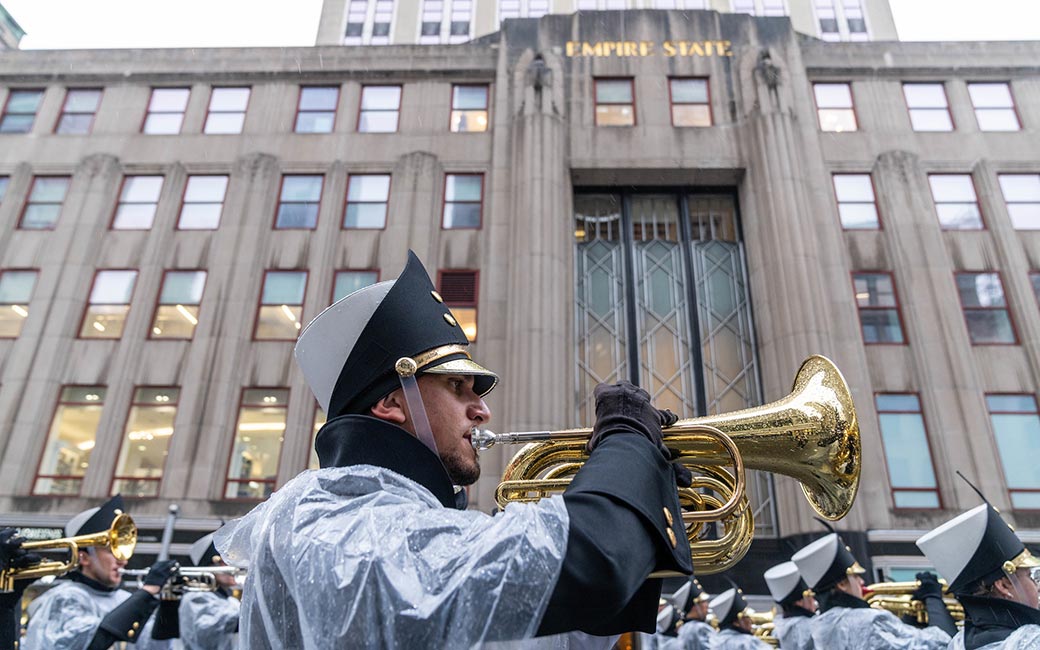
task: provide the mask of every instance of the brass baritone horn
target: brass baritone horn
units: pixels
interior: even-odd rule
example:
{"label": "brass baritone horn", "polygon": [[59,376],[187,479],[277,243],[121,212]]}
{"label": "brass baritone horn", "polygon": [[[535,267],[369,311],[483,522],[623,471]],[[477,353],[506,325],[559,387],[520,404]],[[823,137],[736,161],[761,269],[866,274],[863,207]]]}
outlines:
{"label": "brass baritone horn", "polygon": [[[920,581],[908,581],[906,582],[885,582],[868,585],[863,588],[864,598],[872,607],[889,611],[900,618],[907,616],[914,618],[921,625],[928,625],[928,613],[923,602],[912,598],[912,594],[920,587]],[[945,606],[958,626],[963,625],[965,614],[963,607],[956,598],[948,592],[948,587],[945,581],[940,579],[940,583],[943,588],[943,598]]]}
{"label": "brass baritone horn", "polygon": [[[664,443],[695,476],[692,488],[678,488],[695,570],[700,574],[718,573],[734,565],[746,554],[753,536],[754,522],[744,488],[744,468],[768,471],[797,479],[813,509],[828,520],[838,520],[849,512],[858,488],[861,465],[860,435],[853,400],[840,371],[826,358],[815,354],[802,363],[789,396],[769,404],[717,415],[682,420],[664,430]],[[497,433],[475,430],[470,440],[478,451],[499,444],[527,443],[508,464],[495,496],[501,508],[511,502],[534,501],[563,491],[588,457],[585,448],[592,429],[576,429],[553,432]],[[720,521],[723,534],[716,539],[699,539],[706,530],[705,521]],[[731,464],[733,474],[724,468]]]}
{"label": "brass baritone horn", "polygon": [[779,639],[774,636],[774,622],[775,612],[772,610],[765,612],[757,612],[750,610],[746,615],[751,621],[753,626],[752,633],[755,637],[773,647],[779,647]]}
{"label": "brass baritone horn", "polygon": [[109,529],[101,532],[72,537],[26,542],[21,545],[24,550],[52,552],[67,550],[70,558],[66,561],[46,560],[29,567],[20,569],[9,569],[0,571],[0,592],[11,592],[14,580],[33,579],[53,575],[62,575],[79,567],[79,550],[83,547],[107,547],[118,560],[128,560],[133,554],[137,540],[137,528],[132,518],[127,513],[118,513]]}

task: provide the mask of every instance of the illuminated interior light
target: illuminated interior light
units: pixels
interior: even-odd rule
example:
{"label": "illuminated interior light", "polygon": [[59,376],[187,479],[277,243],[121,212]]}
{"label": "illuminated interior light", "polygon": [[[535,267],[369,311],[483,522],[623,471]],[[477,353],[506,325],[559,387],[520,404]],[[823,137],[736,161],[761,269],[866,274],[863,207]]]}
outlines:
{"label": "illuminated interior light", "polygon": [[193,315],[181,304],[177,304],[176,309],[184,318],[194,326],[198,324],[197,318]]}
{"label": "illuminated interior light", "polygon": [[106,328],[98,321],[94,321],[92,324],[93,328],[100,332],[102,332],[106,331]]}
{"label": "illuminated interior light", "polygon": [[162,332],[161,328],[157,327],[153,327],[152,331],[154,335],[158,335],[162,334]]}
{"label": "illuminated interior light", "polygon": [[96,444],[94,440],[87,440],[82,442],[81,442],[76,445],[77,449],[84,451],[89,451],[93,449]]}
{"label": "illuminated interior light", "polygon": [[285,423],[242,423],[238,427],[239,431],[263,432],[270,431],[283,431],[287,428]]}
{"label": "illuminated interior light", "polygon": [[282,312],[283,312],[288,320],[294,323],[297,323],[297,319],[288,305],[282,303],[281,308]]}
{"label": "illuminated interior light", "polygon": [[22,318],[26,318],[28,315],[28,311],[20,305],[11,305],[11,309]]}

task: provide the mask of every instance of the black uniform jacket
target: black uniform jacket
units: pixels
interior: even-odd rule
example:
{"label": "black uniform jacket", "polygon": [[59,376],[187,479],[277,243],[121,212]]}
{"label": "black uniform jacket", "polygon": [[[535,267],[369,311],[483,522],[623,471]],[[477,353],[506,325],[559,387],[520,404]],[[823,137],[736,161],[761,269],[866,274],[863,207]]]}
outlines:
{"label": "black uniform jacket", "polygon": [[1004,640],[1020,627],[1029,624],[1040,625],[1040,611],[1018,603],[998,598],[971,596],[957,596],[965,610],[964,638],[966,650],[974,650],[986,645]]}
{"label": "black uniform jacket", "polygon": [[[577,630],[599,635],[654,630],[662,580],[647,580],[650,573],[661,569],[692,574],[690,552],[681,517],[674,475],[668,462],[647,438],[633,432],[620,431],[604,438],[563,495],[570,521],[564,564],[539,628],[540,635]],[[321,467],[344,467],[363,463],[386,468],[425,486],[446,507],[459,507],[455,491],[439,459],[408,432],[386,421],[362,415],[344,415],[329,421],[318,434],[315,444]]]}

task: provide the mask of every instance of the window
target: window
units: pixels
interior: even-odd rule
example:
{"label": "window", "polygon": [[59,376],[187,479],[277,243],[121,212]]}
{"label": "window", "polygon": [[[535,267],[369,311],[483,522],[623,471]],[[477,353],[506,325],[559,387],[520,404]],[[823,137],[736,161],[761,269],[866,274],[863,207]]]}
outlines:
{"label": "window", "polygon": [[396,132],[398,127],[399,113],[402,90],[401,86],[364,86],[362,90],[360,111],[357,129],[360,132]]}
{"label": "window", "polygon": [[62,111],[55,129],[56,134],[90,134],[92,124],[101,99],[102,91],[98,89],[71,89],[67,91]]}
{"label": "window", "polygon": [[121,338],[129,310],[138,271],[130,270],[101,270],[96,272],[86,311],[79,334],[80,338],[95,338],[116,339]]}
{"label": "window", "polygon": [[1031,272],[1029,275],[1034,296],[1039,304],[1040,302],[1040,272]]}
{"label": "window", "polygon": [[452,85],[452,108],[450,126],[451,132],[482,132],[488,129],[488,85]]}
{"label": "window", "polygon": [[864,342],[868,344],[905,344],[895,288],[891,274],[886,272],[876,272],[868,273],[858,272],[853,274],[853,282],[856,300],[860,318]]}
{"label": "window", "polygon": [[[549,13],[549,0],[498,0],[499,16],[499,21],[512,18],[538,18]],[[654,7],[657,8],[677,8],[675,7]]]}
{"label": "window", "polygon": [[823,40],[830,41],[839,41],[841,37],[837,15],[834,4],[834,0],[816,0],[814,2],[819,29],[820,36]]}
{"label": "window", "polygon": [[940,225],[945,230],[978,230],[984,227],[971,174],[929,174],[929,182]]}
{"label": "window", "polygon": [[326,87],[310,86],[312,87],[301,87],[297,112],[294,129],[298,133],[330,133],[334,130],[335,118],[339,96],[339,87],[332,86]]}
{"label": "window", "polygon": [[999,181],[1010,221],[1015,229],[1024,230],[1040,229],[1040,174],[998,174]]}
{"label": "window", "polygon": [[264,499],[273,492],[277,476],[277,467],[285,431],[289,390],[284,388],[252,388],[244,390],[239,411],[235,439],[229,463],[224,498],[233,499]]}
{"label": "window", "polygon": [[1040,510],[1040,468],[1035,461],[1040,455],[1040,418],[1035,397],[1030,394],[987,394],[986,399],[992,426],[1013,508],[1028,510]]}
{"label": "window", "polygon": [[869,40],[869,33],[867,27],[861,0],[842,0],[842,4],[850,40],[857,41],[862,41]]}
{"label": "window", "polygon": [[312,433],[312,442],[309,456],[308,469],[314,470],[320,468],[320,464],[314,443],[318,432],[324,425],[327,421],[327,417],[324,411],[320,406],[316,406],[314,415]]}
{"label": "window", "polygon": [[190,95],[190,88],[153,88],[142,130],[146,134],[179,134]]}
{"label": "window", "polygon": [[876,230],[880,227],[873,186],[870,174],[833,174],[833,181],[838,207],[839,217],[843,228],[847,230]]}
{"label": "window", "polygon": [[476,341],[477,333],[477,300],[478,272],[470,270],[441,270],[438,275],[438,292],[442,297],[446,306],[450,308],[452,316],[471,342]]}
{"label": "window", "polygon": [[391,176],[387,174],[358,174],[349,176],[346,206],[344,216],[343,227],[347,229],[381,229],[385,227],[388,207],[388,201]]}
{"label": "window", "polygon": [[154,175],[150,176],[135,175],[124,177],[119,200],[113,220],[112,229],[147,230],[151,228],[153,223],[164,180],[163,176]]}
{"label": "window", "polygon": [[228,175],[190,175],[187,180],[182,207],[177,228],[184,230],[210,230],[219,228],[223,205],[228,183]]}
{"label": "window", "polygon": [[211,93],[208,111],[203,131],[207,134],[238,134],[242,132],[246,111],[250,96],[250,87],[214,87]]}
{"label": "window", "polygon": [[851,91],[850,83],[813,83],[813,90],[816,103],[820,130],[827,132],[849,132],[858,130],[858,126]]}
{"label": "window", "polygon": [[2,117],[0,117],[0,134],[23,134],[30,133],[40,104],[44,93],[44,90],[32,89],[30,90],[11,90],[8,96]]}
{"label": "window", "polygon": [[332,302],[335,302],[360,289],[378,282],[378,278],[379,274],[378,270],[344,270],[335,272],[334,281]]}
{"label": "window", "polygon": [[323,175],[284,175],[282,179],[280,198],[277,211],[275,225],[275,229],[312,229],[316,227],[323,186]]}
{"label": "window", "polygon": [[974,109],[979,129],[983,131],[1018,131],[1021,127],[1016,111],[1009,83],[968,83],[968,89]]}
{"label": "window", "polygon": [[29,314],[28,308],[38,274],[37,270],[5,270],[0,272],[0,338],[15,338],[19,336],[25,321]]}
{"label": "window", "polygon": [[706,79],[670,79],[671,117],[673,126],[680,127],[688,127],[711,126],[712,120],[710,107],[708,83]]}
{"label": "window", "polygon": [[481,226],[482,201],[483,193],[483,174],[445,174],[445,194],[442,224],[443,229],[477,228]]}
{"label": "window", "polygon": [[1000,276],[994,272],[981,273],[956,273],[956,282],[970,337],[972,344],[1015,344],[1017,340],[1005,299]]}
{"label": "window", "polygon": [[191,339],[198,323],[199,309],[207,277],[207,271],[191,270],[169,270],[164,273],[164,277],[150,331],[149,338],[158,339]]}
{"label": "window", "polygon": [[785,4],[783,0],[732,0],[732,9],[734,13],[744,13],[752,15],[765,16],[786,16],[787,12]]}
{"label": "window", "polygon": [[67,386],[62,388],[52,421],[34,485],[32,494],[43,495],[78,495],[96,441],[97,431],[106,394],[106,388],[102,386]]}
{"label": "window", "polygon": [[350,0],[347,6],[347,20],[344,37],[344,45],[359,45],[363,44],[363,34],[368,12],[368,0]]}
{"label": "window", "polygon": [[134,393],[110,493],[142,498],[158,496],[170,441],[174,433],[174,424],[179,396],[179,387],[137,387]]}
{"label": "window", "polygon": [[595,101],[595,126],[635,126],[635,111],[633,83],[633,79],[595,79],[594,83]]}
{"label": "window", "polygon": [[307,271],[266,271],[261,294],[261,300],[255,329],[254,340],[295,340],[298,336],[301,325],[302,311],[307,279]]}
{"label": "window", "polygon": [[893,499],[896,508],[937,508],[941,506],[926,428],[918,396],[914,394],[883,393],[876,395],[876,403]]}
{"label": "window", "polygon": [[2,204],[7,188],[9,184],[9,177],[5,176],[0,176],[0,204]]}
{"label": "window", "polygon": [[441,27],[445,13],[444,8],[445,2],[450,0],[423,0],[420,28],[419,44],[433,44],[440,43]]}
{"label": "window", "polygon": [[947,99],[943,83],[903,83],[903,89],[913,131],[953,131],[952,117],[949,111]]}
{"label": "window", "polygon": [[60,215],[62,207],[71,179],[67,176],[36,176],[33,181],[19,226],[22,229],[33,229],[42,230],[54,228]]}

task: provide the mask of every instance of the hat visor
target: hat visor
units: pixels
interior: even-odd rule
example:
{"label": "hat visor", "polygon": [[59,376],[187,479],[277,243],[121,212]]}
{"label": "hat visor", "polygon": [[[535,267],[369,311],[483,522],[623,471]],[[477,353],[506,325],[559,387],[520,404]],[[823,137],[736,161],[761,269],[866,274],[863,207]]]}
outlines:
{"label": "hat visor", "polygon": [[861,575],[866,573],[866,571],[856,560],[852,566],[848,567],[846,571],[846,575]]}
{"label": "hat visor", "polygon": [[1028,549],[1025,549],[1022,553],[1012,560],[1016,568],[1033,568],[1040,567],[1040,559],[1032,555]]}
{"label": "hat visor", "polygon": [[431,367],[423,368],[420,372],[435,374],[456,374],[474,377],[474,392],[482,397],[486,395],[497,385],[499,378],[496,374],[470,359],[466,358],[455,358]]}

